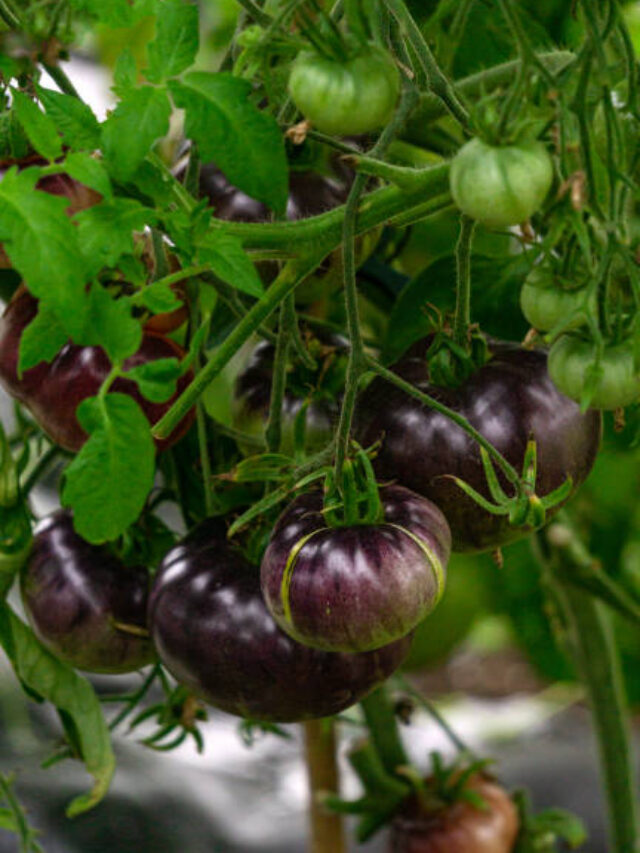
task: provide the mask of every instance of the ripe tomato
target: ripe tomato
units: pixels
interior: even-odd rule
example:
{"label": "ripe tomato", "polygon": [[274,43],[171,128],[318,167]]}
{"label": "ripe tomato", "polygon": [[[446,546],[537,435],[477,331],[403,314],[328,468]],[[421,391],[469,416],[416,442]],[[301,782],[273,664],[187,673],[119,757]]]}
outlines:
{"label": "ripe tomato", "polygon": [[[17,370],[20,338],[24,329],[36,316],[38,301],[22,286],[11,300],[0,320],[0,382],[11,395],[22,402],[53,441],[71,452],[77,452],[88,438],[76,418],[76,409],[83,400],[96,394],[111,368],[109,360],[103,350],[97,347],[80,347],[68,342],[50,363],[42,363],[26,371],[20,379]],[[145,333],[139,350],[124,363],[125,369],[151,360],[174,357],[180,359],[185,355],[183,349],[168,337]],[[153,403],[141,396],[135,383],[120,377],[113,383],[112,391],[128,394],[136,400],[152,425],[157,422],[191,381],[192,374],[179,378],[175,394],[166,403]],[[168,438],[156,441],[159,451],[168,448],[186,433],[196,415],[193,410],[187,414]]]}
{"label": "ripe tomato", "polygon": [[408,634],[436,605],[444,589],[445,572],[450,550],[450,532],[444,516],[435,505],[402,487],[389,485],[379,491],[384,511],[384,521],[377,525],[365,524],[328,528],[323,515],[323,497],[320,491],[301,494],[288,506],[277,521],[261,564],[261,585],[267,607],[282,630],[299,642],[323,650],[349,652],[376,649]]}
{"label": "ripe tomato", "polygon": [[[577,404],[559,392],[548,375],[546,352],[539,350],[526,350],[512,343],[490,342],[491,358],[459,388],[444,388],[431,385],[426,355],[431,338],[415,344],[392,369],[402,378],[464,416],[520,472],[529,438],[535,438],[537,449],[537,495],[546,496],[571,476],[575,490],[585,479],[592,467],[600,444],[601,418],[597,412],[581,413]],[[525,529],[511,527],[506,516],[492,515],[467,496],[446,474],[461,478],[489,500],[490,496],[478,446],[457,424],[378,377],[368,386],[357,404],[356,438],[365,447],[382,438],[382,445],[374,464],[380,480],[394,480],[433,501],[442,509],[451,527],[454,551],[477,551],[497,548],[525,534]],[[509,488],[500,474],[503,489]]]}
{"label": "ripe tomato", "polygon": [[362,134],[377,130],[388,122],[396,106],[400,88],[400,73],[392,57],[383,49],[375,45],[367,45],[346,61],[341,61],[321,55],[314,51],[304,51],[299,54],[292,67],[288,87],[292,100],[305,117],[319,130],[328,134],[345,136]]}
{"label": "ripe tomato", "polygon": [[[564,281],[558,277],[545,265],[541,264],[529,273],[521,290],[520,303],[523,314],[532,327],[540,331],[549,331],[567,320],[571,315],[584,309],[594,312],[597,306],[597,295],[595,291],[588,293],[586,287],[567,288]],[[565,328],[574,330],[585,323],[585,316],[580,314]]]}
{"label": "ripe tomato", "polygon": [[[605,346],[600,363],[601,374],[596,381],[590,401],[590,406],[595,409],[611,410],[633,404],[640,399],[640,370],[634,362],[633,348],[630,342],[624,342],[617,344],[609,344]],[[572,399],[580,402],[583,397],[588,377],[588,371],[596,362],[596,351],[594,343],[574,334],[567,334],[559,337],[552,346],[549,355],[549,373],[556,386],[565,394]]]}
{"label": "ripe tomato", "polygon": [[74,531],[71,514],[65,510],[59,510],[41,521],[35,529],[32,553],[21,573],[21,594],[27,616],[38,638],[58,657],[78,669],[103,673],[121,673],[135,670],[151,662],[154,657],[153,647],[145,632],[149,577],[146,568],[138,566],[131,568],[124,565],[105,548],[89,544]]}
{"label": "ripe tomato", "polygon": [[402,813],[395,818],[391,826],[389,853],[512,853],[519,830],[519,820],[516,808],[504,789],[495,783],[478,775],[470,780],[466,787],[482,798],[487,808],[481,809],[464,800],[459,800],[438,810],[428,812],[423,810],[416,801],[409,802]]}
{"label": "ripe tomato", "polygon": [[508,146],[492,146],[477,137],[465,144],[458,152],[451,163],[450,180],[451,193],[456,204],[462,212],[488,227],[499,228],[520,224],[528,220],[541,206],[550,189],[553,179],[553,162],[544,144],[538,141]]}
{"label": "ripe tomato", "polygon": [[223,524],[218,519],[207,519],[166,555],[155,578],[149,604],[149,624],[159,656],[174,677],[210,704],[232,714],[266,721],[289,722],[337,714],[356,702],[386,679],[400,664],[409,647],[409,636],[377,650],[359,654],[344,654],[319,651],[297,643],[279,629],[266,607],[260,591],[259,571],[227,542]]}

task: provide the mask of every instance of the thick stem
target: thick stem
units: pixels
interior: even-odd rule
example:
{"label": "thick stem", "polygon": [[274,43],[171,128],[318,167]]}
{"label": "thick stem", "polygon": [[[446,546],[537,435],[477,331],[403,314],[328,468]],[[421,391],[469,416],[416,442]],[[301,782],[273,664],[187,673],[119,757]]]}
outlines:
{"label": "thick stem", "polygon": [[369,731],[371,741],[374,746],[383,766],[388,773],[395,775],[398,767],[403,767],[410,763],[401,740],[395,715],[387,690],[383,685],[374,691],[360,702]]}
{"label": "thick stem", "polygon": [[310,840],[309,849],[310,853],[346,853],[347,848],[342,817],[338,814],[327,810],[320,800],[319,793],[328,792],[337,795],[339,791],[339,776],[336,758],[336,749],[335,726],[331,719],[308,720],[304,725],[305,751],[310,793]]}
{"label": "thick stem", "polygon": [[163,438],[169,435],[178,423],[195,403],[203,392],[233,356],[263,322],[281,303],[297,284],[312,272],[322,260],[325,254],[324,250],[313,257],[287,263],[277,278],[264,295],[244,316],[183,393],[161,419],[155,425],[151,433],[157,438]]}
{"label": "thick stem", "polygon": [[470,306],[471,302],[471,254],[475,221],[462,213],[460,220],[460,234],[456,249],[457,280],[454,337],[456,342],[467,350],[469,349],[468,335],[471,316]]}
{"label": "thick stem", "polygon": [[627,717],[627,706],[618,651],[616,647],[610,619],[603,606],[588,593],[574,586],[567,578],[581,561],[584,549],[576,548],[571,540],[566,538],[566,527],[557,538],[552,524],[542,545],[545,554],[551,557],[547,563],[547,580],[562,608],[568,625],[570,640],[569,647],[576,667],[586,688],[592,712],[608,806],[612,853],[634,853],[638,836],[633,763],[633,752]]}

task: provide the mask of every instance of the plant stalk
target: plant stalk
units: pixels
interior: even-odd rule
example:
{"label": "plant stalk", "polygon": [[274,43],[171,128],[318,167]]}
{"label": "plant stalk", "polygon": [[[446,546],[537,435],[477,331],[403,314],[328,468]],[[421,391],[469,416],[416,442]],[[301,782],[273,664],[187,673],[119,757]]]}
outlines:
{"label": "plant stalk", "polygon": [[309,720],[304,723],[305,753],[310,794],[310,840],[309,849],[310,853],[346,853],[347,849],[342,815],[327,810],[320,800],[319,794],[326,792],[337,795],[339,791],[339,775],[336,757],[335,725],[331,719]]}

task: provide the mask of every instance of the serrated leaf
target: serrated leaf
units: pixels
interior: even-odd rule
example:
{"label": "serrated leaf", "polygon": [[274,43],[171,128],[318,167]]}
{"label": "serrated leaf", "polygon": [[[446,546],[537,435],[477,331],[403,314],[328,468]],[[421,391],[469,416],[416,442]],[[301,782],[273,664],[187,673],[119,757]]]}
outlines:
{"label": "serrated leaf", "polygon": [[85,399],[76,410],[80,424],[90,437],[67,469],[62,496],[63,505],[73,508],[75,530],[88,541],[97,544],[116,539],[138,518],[153,484],[155,451],[148,421],[135,400],[121,393],[109,393],[102,399],[95,397]]}
{"label": "serrated leaf", "polygon": [[21,125],[35,150],[45,158],[52,161],[61,156],[62,152],[62,144],[54,122],[51,117],[42,112],[34,101],[22,92],[15,89],[11,89],[13,100],[13,108]]}
{"label": "serrated leaf", "polygon": [[214,161],[222,170],[230,182],[252,197],[266,204],[278,213],[285,213],[288,191],[288,170],[283,136],[275,119],[267,113],[258,109],[249,99],[252,87],[250,82],[227,73],[191,72],[180,81],[172,81],[168,84],[176,105],[186,110],[185,127],[187,136],[197,143],[203,161]]}
{"label": "serrated leaf", "polygon": [[113,113],[109,117],[102,126],[102,136],[103,150],[113,175],[119,180],[125,181],[131,178],[142,163],[154,143],[168,132],[171,107],[167,94],[164,89],[147,86],[127,90]]}
{"label": "serrated leaf", "polygon": [[264,292],[263,285],[251,260],[243,248],[240,240],[234,236],[218,232],[208,232],[198,247],[197,255],[199,263],[207,264],[218,277],[233,287],[259,299]]}
{"label": "serrated leaf", "polygon": [[78,342],[86,346],[99,346],[104,349],[113,363],[121,363],[139,349],[142,341],[142,330],[139,322],[131,316],[131,305],[127,300],[115,298],[103,287],[95,283],[91,289],[89,298],[90,310],[86,331]]}
{"label": "serrated leaf", "polygon": [[0,642],[12,665],[19,680],[29,691],[52,703],[60,712],[66,715],[67,725],[73,726],[76,741],[87,770],[94,777],[95,782],[91,791],[75,798],[68,807],[67,814],[73,816],[88,810],[97,804],[107,792],[115,769],[115,762],[108,729],[97,696],[88,681],[55,657],[41,645],[33,633],[13,612],[7,605],[0,605]]}
{"label": "serrated leaf", "polygon": [[113,194],[109,176],[103,164],[87,152],[76,152],[68,155],[64,163],[65,172],[82,184],[93,189],[109,200]]}
{"label": "serrated leaf", "polygon": [[37,93],[48,115],[52,120],[67,145],[73,149],[87,149],[94,150],[100,146],[100,125],[90,106],[76,97],[38,86]]}
{"label": "serrated leaf", "polygon": [[158,6],[159,0],[70,0],[71,8],[93,16],[106,25],[117,28],[131,26],[144,16],[154,14]]}
{"label": "serrated leaf", "polygon": [[136,86],[138,74],[136,60],[133,54],[129,48],[125,48],[118,57],[114,69],[114,83],[113,90],[121,97],[129,90]]}
{"label": "serrated leaf", "polygon": [[65,329],[56,316],[47,306],[40,303],[35,317],[24,330],[20,338],[18,368],[18,373],[21,377],[23,372],[43,362],[49,362],[53,360],[60,350],[68,342],[68,335]]}
{"label": "serrated leaf", "polygon": [[84,287],[86,279],[86,264],[78,244],[78,231],[65,214],[68,200],[34,189],[40,170],[34,167],[20,171],[11,167],[0,183],[0,239],[14,267],[21,275],[30,292],[53,311],[70,336],[77,334],[84,327]]}
{"label": "serrated leaf", "polygon": [[147,80],[158,83],[180,74],[193,64],[199,47],[199,34],[198,29],[199,19],[197,6],[180,0],[166,0],[161,6],[157,17],[155,38],[148,48],[149,66],[146,72]]}
{"label": "serrated leaf", "polygon": [[144,363],[126,371],[126,377],[136,382],[142,395],[153,403],[162,403],[166,401],[175,393],[176,383],[182,372],[180,362],[174,358],[163,358]]}
{"label": "serrated leaf", "polygon": [[152,224],[156,219],[156,213],[133,199],[115,198],[79,212],[74,218],[78,225],[77,231],[80,247],[85,258],[88,270],[94,275],[104,266],[111,267],[116,265],[120,257],[133,251],[133,231],[142,230],[146,224]]}
{"label": "serrated leaf", "polygon": [[145,287],[141,290],[139,295],[141,304],[154,314],[171,312],[180,308],[183,303],[176,295],[170,285],[166,284],[161,281],[157,281]]}

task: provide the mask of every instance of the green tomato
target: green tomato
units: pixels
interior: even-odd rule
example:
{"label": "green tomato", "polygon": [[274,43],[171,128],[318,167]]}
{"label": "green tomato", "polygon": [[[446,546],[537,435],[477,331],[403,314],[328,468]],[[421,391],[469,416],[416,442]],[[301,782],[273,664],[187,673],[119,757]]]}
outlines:
{"label": "green tomato", "polygon": [[450,181],[451,193],[456,204],[462,212],[488,227],[505,227],[525,222],[540,208],[551,186],[553,179],[553,163],[551,157],[543,143],[536,141],[530,143],[507,146],[491,146],[477,137],[464,144],[451,162]]}
{"label": "green tomato", "polygon": [[[605,345],[599,366],[600,370],[590,401],[590,407],[597,409],[611,410],[630,405],[640,399],[640,372],[634,362],[633,348],[629,342]],[[568,334],[559,337],[551,347],[548,360],[548,371],[554,383],[562,393],[578,402],[582,401],[589,376],[589,369],[596,364],[596,351],[594,343],[576,335]]]}
{"label": "green tomato", "polygon": [[299,54],[293,64],[289,80],[289,92],[294,103],[303,114],[318,130],[331,135],[356,135],[371,132],[385,125],[389,120],[397,103],[400,87],[400,73],[391,56],[381,48],[368,44],[361,52],[344,62],[329,58],[312,51],[305,51]]}
{"label": "green tomato", "polygon": [[476,620],[485,609],[485,580],[478,561],[475,557],[453,555],[447,569],[447,581],[443,596],[435,609],[415,629],[410,651],[401,669],[409,671],[433,667],[444,662],[458,645],[464,640]]}
{"label": "green tomato", "polygon": [[597,297],[594,290],[589,296],[585,288],[563,289],[561,279],[557,278],[544,264],[532,270],[526,279],[520,293],[520,304],[523,315],[532,327],[540,331],[549,331],[575,315],[564,328],[568,330],[578,328],[585,323],[585,313],[578,313],[582,308],[592,312],[596,310]]}

